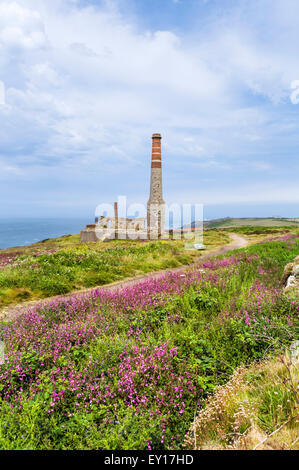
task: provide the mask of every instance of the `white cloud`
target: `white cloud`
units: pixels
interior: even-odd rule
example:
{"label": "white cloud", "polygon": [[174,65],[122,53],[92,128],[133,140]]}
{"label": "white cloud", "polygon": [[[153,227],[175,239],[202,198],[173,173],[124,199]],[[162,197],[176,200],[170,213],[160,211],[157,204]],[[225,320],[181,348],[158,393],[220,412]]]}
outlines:
{"label": "white cloud", "polygon": [[1,80],[0,83],[0,105],[5,105],[5,85]]}
{"label": "white cloud", "polygon": [[21,6],[18,2],[9,2],[5,1],[0,4],[0,42],[4,47],[13,48],[35,49],[44,45],[46,40],[40,15],[38,11]]}
{"label": "white cloud", "polygon": [[[224,204],[228,205],[233,204],[261,203],[265,205],[273,203],[288,204],[290,203],[299,205],[299,197],[297,183],[293,181],[289,183],[287,190],[284,182],[275,181],[274,183],[268,182],[240,184],[236,181],[232,190],[228,185],[219,186],[213,181],[209,184],[205,184],[203,189],[200,185],[196,193],[184,188],[178,195],[177,191],[169,194],[169,200],[187,203],[200,203],[205,205],[216,204]],[[200,182],[202,186],[202,180]]]}
{"label": "white cloud", "polygon": [[[179,34],[172,31],[142,31],[139,26],[118,12],[117,8],[93,7],[79,8],[79,2],[68,0],[0,0],[0,78],[6,84],[6,103],[5,112],[0,108],[0,137],[3,156],[7,150],[7,166],[28,167],[28,174],[32,169],[55,162],[57,173],[71,166],[79,173],[91,167],[93,173],[101,172],[104,164],[114,172],[116,167],[129,168],[145,165],[145,156],[150,150],[150,134],[155,131],[163,133],[165,149],[173,167],[178,168],[187,158],[201,165],[201,170],[234,168],[241,162],[249,171],[266,172],[275,168],[271,153],[272,147],[283,146],[286,134],[297,135],[297,120],[280,113],[279,104],[289,102],[290,87],[293,80],[299,79],[299,65],[297,59],[298,28],[293,16],[299,10],[293,2],[286,0],[292,14],[284,10],[282,1],[278,0],[270,11],[268,0],[253,3],[260,6],[259,17],[265,18],[261,13],[270,12],[266,25],[257,25],[255,11],[249,11],[245,21],[238,9],[235,16],[230,13],[222,19],[217,16],[196,33]],[[264,30],[285,34],[264,39]],[[184,165],[185,179],[188,186],[188,168]]]}
{"label": "white cloud", "polygon": [[[48,138],[48,146],[44,143],[38,148],[62,155],[84,145],[92,153],[97,145],[102,145],[102,158],[105,158],[108,142],[113,146],[115,137],[129,158],[132,148],[140,149],[140,142],[153,126],[164,129],[167,122],[175,121],[180,114],[183,122],[188,111],[197,103],[221,100],[225,93],[221,78],[183,46],[179,37],[170,31],[158,31],[151,33],[140,33],[116,14],[105,10],[70,8],[66,17],[61,9],[66,2],[56,1],[54,8],[44,1],[39,2],[29,1],[12,3],[8,9],[6,1],[0,5],[6,16],[2,21],[2,42],[12,73],[24,78],[19,87],[9,86],[8,96],[15,116],[20,115],[28,124],[44,126],[48,123],[52,133]],[[27,58],[24,54],[21,65],[16,65],[9,49],[12,44],[27,47],[37,31],[47,32],[48,47]],[[6,33],[14,28],[19,29],[11,37]],[[97,126],[105,130],[98,133]],[[134,129],[138,122],[138,134]],[[20,141],[25,136],[20,132]],[[35,10],[41,5],[40,11]],[[14,143],[17,136],[13,135]]]}

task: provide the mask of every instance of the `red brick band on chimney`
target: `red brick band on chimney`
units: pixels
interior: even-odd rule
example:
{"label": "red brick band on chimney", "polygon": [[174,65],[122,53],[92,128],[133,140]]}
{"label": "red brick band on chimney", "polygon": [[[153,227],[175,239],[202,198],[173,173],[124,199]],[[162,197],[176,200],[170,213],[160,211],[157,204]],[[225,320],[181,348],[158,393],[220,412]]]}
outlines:
{"label": "red brick band on chimney", "polygon": [[160,134],[153,134],[152,139],[152,159],[151,168],[161,168],[161,140],[162,138]]}

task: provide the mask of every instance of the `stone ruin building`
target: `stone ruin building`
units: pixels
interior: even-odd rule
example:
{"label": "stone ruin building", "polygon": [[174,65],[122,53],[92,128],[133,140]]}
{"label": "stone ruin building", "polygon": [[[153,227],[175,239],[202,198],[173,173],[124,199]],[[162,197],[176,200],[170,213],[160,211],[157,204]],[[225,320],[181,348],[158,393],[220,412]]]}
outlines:
{"label": "stone ruin building", "polygon": [[153,134],[152,139],[151,177],[150,188],[150,196],[147,205],[147,218],[122,218],[118,216],[118,206],[116,202],[114,205],[114,217],[108,217],[102,216],[96,219],[94,224],[87,225],[81,232],[81,242],[107,241],[113,239],[157,239],[162,238],[165,231],[165,204],[162,193],[162,171],[161,142],[162,138],[160,134]]}

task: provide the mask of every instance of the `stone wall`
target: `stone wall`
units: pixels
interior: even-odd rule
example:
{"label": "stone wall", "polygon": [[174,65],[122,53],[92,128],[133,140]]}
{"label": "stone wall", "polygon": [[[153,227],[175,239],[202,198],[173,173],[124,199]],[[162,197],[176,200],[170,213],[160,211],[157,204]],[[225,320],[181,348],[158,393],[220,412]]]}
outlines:
{"label": "stone wall", "polygon": [[297,256],[294,260],[294,261],[285,266],[283,276],[284,292],[286,293],[290,292],[294,292],[299,294],[299,256]]}
{"label": "stone wall", "polygon": [[116,229],[115,219],[111,218],[106,218],[102,217],[100,223],[86,226],[86,228],[82,230],[80,235],[82,243],[88,242],[107,241],[116,239],[143,240],[147,239],[146,222],[144,218],[128,219],[119,219]]}
{"label": "stone wall", "polygon": [[82,243],[89,242],[95,242],[99,241],[96,235],[95,229],[96,225],[87,225],[87,227],[81,231],[80,235],[81,241]]}
{"label": "stone wall", "polygon": [[99,221],[100,222],[96,225],[99,227],[103,228],[107,228],[123,230],[145,230],[146,224],[146,219],[144,218],[124,218],[106,217],[102,216]]}

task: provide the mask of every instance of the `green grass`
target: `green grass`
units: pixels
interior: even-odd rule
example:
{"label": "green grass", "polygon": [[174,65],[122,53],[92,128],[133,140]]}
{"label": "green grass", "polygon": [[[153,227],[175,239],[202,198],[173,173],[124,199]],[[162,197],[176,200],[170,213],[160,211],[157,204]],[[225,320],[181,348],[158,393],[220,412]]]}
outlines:
{"label": "green grass", "polygon": [[[296,338],[297,305],[281,293],[279,284],[284,266],[298,254],[299,238],[251,246],[230,254],[219,268],[208,260],[204,278],[176,295],[171,294],[162,302],[164,291],[158,291],[160,296],[150,309],[139,308],[135,300],[138,295],[143,299],[144,293],[134,293],[132,303],[122,305],[122,300],[131,297],[125,290],[118,304],[92,305],[93,316],[91,321],[81,303],[68,319],[61,304],[41,310],[41,314],[18,320],[11,328],[16,328],[10,347],[13,353],[3,380],[9,384],[8,391],[15,390],[11,397],[0,399],[0,449],[145,449],[150,441],[153,449],[181,448],[199,403],[203,406],[205,400],[217,387],[227,384],[235,370],[241,366],[247,372],[246,366],[264,360],[269,354],[275,357]],[[261,432],[269,434],[294,412],[294,400],[281,384],[286,375],[277,371],[275,377],[263,369],[250,369],[245,382],[250,384],[244,400],[238,390],[239,383],[234,383],[237,399],[231,403],[223,403],[224,410],[219,419],[212,414],[210,428],[197,434],[204,446],[230,432],[246,433],[250,426],[250,409],[245,409],[244,416],[239,414],[239,405],[251,401],[254,412],[254,418]],[[65,326],[71,328],[75,324],[91,326],[97,318],[101,327],[104,321],[108,328],[84,343],[76,344],[76,337],[70,339],[69,347],[54,360],[53,355]],[[122,371],[129,375],[128,384],[134,384],[137,396],[147,398],[145,407],[133,405],[127,392],[120,389],[119,383],[123,378]],[[104,401],[90,403],[87,384],[93,386],[100,383],[103,391],[111,392]],[[64,399],[56,404],[51,413],[52,394],[62,389],[66,391]],[[84,376],[84,381],[75,390],[71,390],[69,369],[75,377]],[[41,322],[41,329],[35,349],[26,343],[31,334],[35,336]],[[196,384],[196,395],[191,394],[183,378],[187,371],[189,383]],[[27,379],[20,381],[17,366],[19,361]],[[177,384],[182,385],[182,397],[172,391]],[[172,403],[185,404],[183,416]],[[28,381],[32,379],[38,390],[31,392]],[[158,360],[154,355],[155,347],[163,351]],[[49,338],[54,339],[44,354],[44,348]],[[175,350],[176,354],[170,358],[166,355],[168,350]],[[250,314],[251,324],[245,322],[245,312]],[[62,255],[71,266],[72,257],[67,257],[63,251]],[[148,371],[152,379],[146,384],[145,375]],[[17,396],[21,408],[13,405]],[[288,442],[294,440],[292,430]],[[233,396],[228,384],[228,396]],[[232,442],[224,439],[223,446]],[[149,368],[142,369],[144,362]],[[156,251],[150,246],[153,256]]]}
{"label": "green grass", "polygon": [[204,410],[198,414],[185,441],[185,447],[189,449],[222,449],[251,450],[256,448],[260,450],[299,450],[298,433],[299,427],[298,404],[299,395],[296,391],[296,385],[299,379],[299,373],[297,365],[291,362],[288,353],[283,356],[278,357],[252,365],[248,368],[241,367],[237,369],[228,384],[218,388],[215,394],[210,397]]}
{"label": "green grass", "polygon": [[230,227],[218,229],[225,232],[229,232],[233,231],[235,233],[242,235],[253,236],[251,235],[257,236],[261,235],[262,236],[269,236],[273,235],[273,236],[290,233],[299,233],[299,228],[293,227],[283,226],[278,227],[272,226],[274,227],[268,226],[237,226],[232,228]]}
{"label": "green grass", "polygon": [[217,229],[226,228],[249,227],[276,227],[280,228],[289,227],[299,227],[299,218],[290,219],[290,218],[235,218],[226,217],[228,218],[217,219],[205,222],[205,228],[219,228]]}
{"label": "green grass", "polygon": [[[81,244],[78,235],[70,235],[55,239],[50,239],[18,250],[24,253],[17,256],[12,265],[0,268],[0,308],[13,303],[18,303],[63,294],[82,289],[103,285],[145,273],[172,268],[190,263],[201,254],[196,251],[185,250],[185,242],[181,240],[157,241],[150,242],[130,241],[113,241],[106,243],[91,243]],[[227,234],[214,231],[208,231],[205,237],[205,243],[208,249],[229,243],[229,238]],[[0,250],[0,253],[6,253],[13,254],[17,249]]]}

